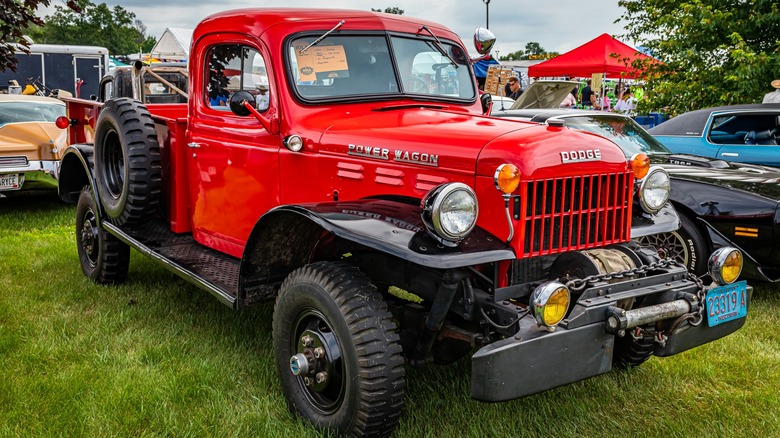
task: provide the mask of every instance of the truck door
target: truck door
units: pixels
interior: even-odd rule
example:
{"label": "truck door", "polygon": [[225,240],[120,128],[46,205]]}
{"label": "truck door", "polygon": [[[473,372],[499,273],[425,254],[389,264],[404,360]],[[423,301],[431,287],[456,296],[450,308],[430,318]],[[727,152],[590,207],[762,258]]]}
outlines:
{"label": "truck door", "polygon": [[83,80],[78,97],[89,98],[93,95],[97,96],[99,91],[99,84],[104,72],[105,68],[103,64],[101,56],[84,56],[74,55],[75,70],[72,79],[72,86],[67,89],[76,95],[75,86],[77,80]]}
{"label": "truck door", "polygon": [[193,237],[202,244],[235,256],[240,257],[251,230],[261,215],[279,203],[279,182],[278,159],[280,141],[277,135],[267,132],[254,116],[240,117],[228,110],[229,96],[239,90],[248,91],[256,97],[259,112],[270,115],[277,110],[277,100],[272,80],[268,77],[263,51],[254,43],[237,34],[231,41],[231,35],[222,33],[217,37],[202,39],[201,47],[190,61],[195,63],[192,68],[190,106],[187,140]]}

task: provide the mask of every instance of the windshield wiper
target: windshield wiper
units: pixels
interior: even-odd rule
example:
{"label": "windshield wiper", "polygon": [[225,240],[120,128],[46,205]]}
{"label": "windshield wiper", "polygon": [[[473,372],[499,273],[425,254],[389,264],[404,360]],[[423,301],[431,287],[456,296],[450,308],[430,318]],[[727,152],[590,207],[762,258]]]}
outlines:
{"label": "windshield wiper", "polygon": [[448,58],[452,65],[457,69],[459,66],[451,56],[445,51],[441,45],[441,41],[437,37],[427,26],[423,25],[419,30],[425,30],[433,37],[435,41],[434,45],[439,52],[444,56]]}
{"label": "windshield wiper", "polygon": [[322,40],[328,36],[340,27],[345,23],[345,20],[341,20],[338,24],[328,31],[311,43],[299,51],[299,53],[304,53],[306,50],[322,41]]}

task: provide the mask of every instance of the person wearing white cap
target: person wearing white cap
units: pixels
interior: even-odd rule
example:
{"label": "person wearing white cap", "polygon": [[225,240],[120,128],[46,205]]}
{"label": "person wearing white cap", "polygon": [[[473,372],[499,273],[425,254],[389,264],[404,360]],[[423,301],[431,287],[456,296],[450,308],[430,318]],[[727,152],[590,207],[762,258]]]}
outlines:
{"label": "person wearing white cap", "polygon": [[762,103],[780,103],[780,79],[776,79],[771,82],[770,85],[776,89],[772,92],[765,94]]}
{"label": "person wearing white cap", "polygon": [[269,95],[267,94],[268,88],[264,85],[258,85],[258,90],[259,94],[256,97],[256,106],[258,111],[263,111],[267,109],[269,105]]}

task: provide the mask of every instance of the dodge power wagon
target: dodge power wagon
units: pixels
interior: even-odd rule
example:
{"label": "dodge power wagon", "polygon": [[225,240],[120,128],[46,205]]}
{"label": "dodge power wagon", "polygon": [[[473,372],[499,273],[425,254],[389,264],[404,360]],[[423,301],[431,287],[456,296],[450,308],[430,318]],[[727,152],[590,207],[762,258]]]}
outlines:
{"label": "dodge power wagon", "polygon": [[[467,51],[455,33],[436,23],[379,13],[340,10],[246,9],[206,17],[193,32],[187,104],[146,104],[123,97],[100,102],[68,99],[69,146],[62,160],[59,190],[62,198],[76,203],[76,245],[83,273],[100,284],[124,281],[132,247],[237,310],[274,298],[273,339],[276,368],[290,409],[317,427],[341,434],[383,436],[393,432],[404,405],[405,366],[452,362],[469,354],[471,358],[471,396],[493,402],[523,397],[623,367],[640,365],[651,356],[669,356],[730,334],[744,324],[752,289],[739,280],[741,252],[724,247],[709,259],[711,282],[692,276],[681,265],[630,239],[677,228],[680,220],[668,205],[669,176],[640,153],[628,160],[614,142],[552,122],[544,125],[491,118],[489,96],[480,96]],[[476,30],[477,53],[487,54],[495,40],[487,30]]]}

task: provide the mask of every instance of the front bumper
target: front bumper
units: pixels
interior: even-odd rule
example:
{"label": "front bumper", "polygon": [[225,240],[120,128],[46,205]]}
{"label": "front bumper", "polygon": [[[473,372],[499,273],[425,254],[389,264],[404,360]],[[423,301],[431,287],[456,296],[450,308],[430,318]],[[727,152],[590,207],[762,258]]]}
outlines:
{"label": "front bumper", "polygon": [[[679,275],[666,274],[590,288],[600,290],[586,300],[580,299],[569,319],[565,320],[553,333],[537,326],[533,318],[527,317],[521,320],[516,335],[493,343],[478,350],[472,357],[472,381],[471,394],[474,399],[492,402],[505,401],[537,393],[604,373],[611,370],[616,336],[608,332],[607,323],[609,308],[621,300],[661,293],[672,295],[696,292],[696,284]],[[669,356],[723,337],[739,329],[744,325],[746,318],[742,318],[708,328],[706,320],[697,326],[685,325],[667,338],[664,344],[657,343],[653,354],[659,356]],[[748,286],[748,312],[752,295],[752,287]]]}
{"label": "front bumper", "polygon": [[20,187],[16,189],[0,189],[0,191],[8,191],[48,189],[57,189],[60,165],[59,161],[42,160],[40,161],[29,161],[26,166],[6,167],[0,168],[0,175],[15,174],[19,174]]}

